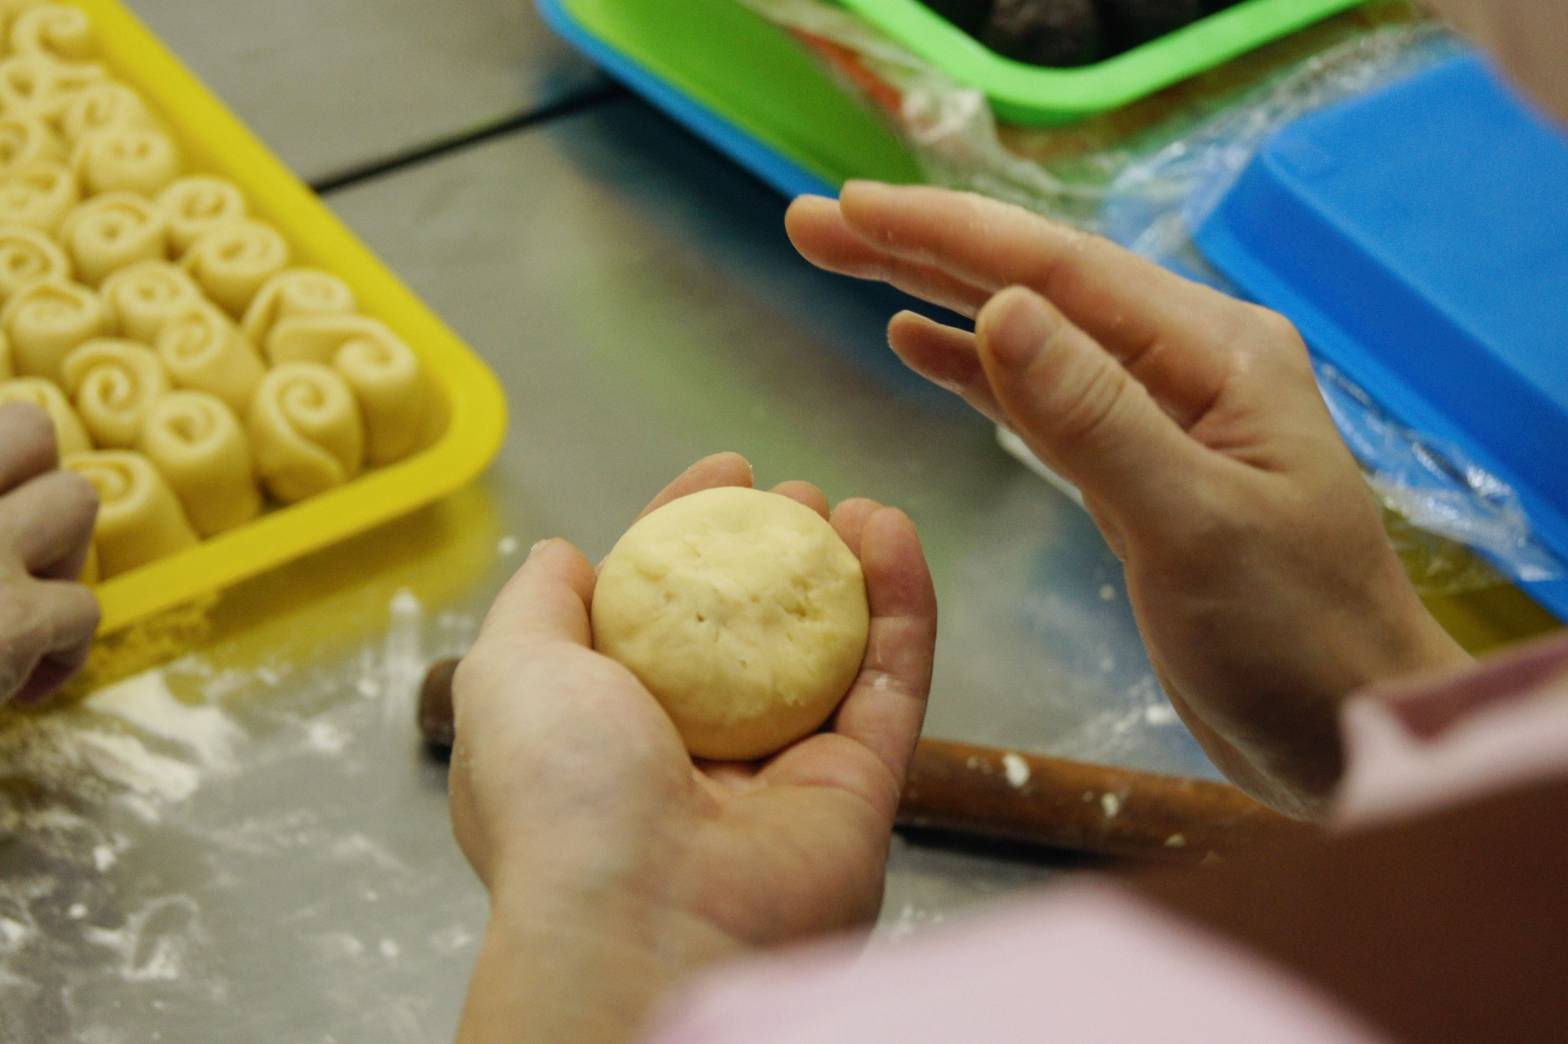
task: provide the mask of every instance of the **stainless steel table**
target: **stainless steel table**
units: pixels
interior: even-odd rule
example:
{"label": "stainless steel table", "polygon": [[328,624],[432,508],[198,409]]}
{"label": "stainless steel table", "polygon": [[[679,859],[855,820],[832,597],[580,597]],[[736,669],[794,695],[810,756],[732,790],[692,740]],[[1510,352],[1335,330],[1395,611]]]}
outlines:
{"label": "stainless steel table", "polygon": [[[497,464],[482,482],[438,505],[239,588],[215,610],[195,650],[51,715],[0,721],[0,1040],[428,1041],[450,1034],[484,915],[484,898],[448,836],[443,767],[422,754],[411,724],[411,693],[427,658],[463,649],[492,593],[536,538],[563,534],[602,554],[650,492],[695,457],[723,447],[747,452],[765,481],[808,476],[836,498],[861,493],[905,506],[922,526],[944,606],[931,734],[1172,771],[1209,771],[1161,698],[1137,643],[1115,562],[1079,510],[1000,452],[987,425],[902,371],[880,341],[897,296],[816,273],[795,257],[780,232],[782,201],[641,104],[621,97],[329,195],[333,207],[497,369],[512,403],[512,429]],[[1010,850],[896,841],[880,934],[887,945],[968,905],[1058,873],[1061,867]],[[318,162],[325,116],[305,130],[271,89],[242,78],[218,86],[297,162]],[[201,29],[168,30],[197,67],[221,54],[233,25],[207,15]],[[329,162],[373,160],[381,140]],[[480,40],[472,26],[450,38]]]}

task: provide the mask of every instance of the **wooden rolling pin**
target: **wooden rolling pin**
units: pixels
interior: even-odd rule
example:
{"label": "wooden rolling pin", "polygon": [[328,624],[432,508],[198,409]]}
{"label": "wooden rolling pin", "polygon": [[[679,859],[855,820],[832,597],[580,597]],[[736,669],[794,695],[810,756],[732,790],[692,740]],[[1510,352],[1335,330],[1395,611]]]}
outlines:
{"label": "wooden rolling pin", "polygon": [[[1093,854],[1170,862],[1201,863],[1303,833],[1311,829],[1271,811],[1231,786],[1204,780],[1153,774],[933,739],[921,739],[914,754],[898,814],[899,826],[1024,843]],[[456,659],[434,662],[424,677],[418,703],[418,725],[423,738],[435,748],[450,748],[454,740],[451,685]]]}

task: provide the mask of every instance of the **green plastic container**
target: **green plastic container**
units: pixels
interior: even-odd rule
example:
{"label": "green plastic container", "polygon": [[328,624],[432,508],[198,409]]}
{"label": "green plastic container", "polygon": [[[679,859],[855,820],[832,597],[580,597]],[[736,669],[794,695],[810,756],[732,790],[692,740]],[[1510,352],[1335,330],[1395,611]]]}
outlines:
{"label": "green plastic container", "polygon": [[1172,33],[1095,64],[1067,69],[1050,69],[1029,65],[998,55],[917,0],[837,0],[907,48],[964,85],[980,89],[988,96],[999,118],[1012,123],[1031,126],[1056,125],[1119,108],[1328,17],[1360,5],[1366,0],[1247,0]]}

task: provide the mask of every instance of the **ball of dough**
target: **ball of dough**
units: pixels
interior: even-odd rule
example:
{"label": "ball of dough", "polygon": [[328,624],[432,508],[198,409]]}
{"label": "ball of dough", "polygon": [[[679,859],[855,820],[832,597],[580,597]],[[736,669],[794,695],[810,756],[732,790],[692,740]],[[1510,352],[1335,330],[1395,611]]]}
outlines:
{"label": "ball of dough", "polygon": [[807,507],[780,495],[733,487],[703,491],[677,500],[641,519],[621,538],[601,568],[591,610],[595,648],[631,669],[666,708],[692,755],[720,760],[749,760],[769,755],[817,729],[835,709],[858,673],[866,649],[869,615],[861,564],[828,523]]}

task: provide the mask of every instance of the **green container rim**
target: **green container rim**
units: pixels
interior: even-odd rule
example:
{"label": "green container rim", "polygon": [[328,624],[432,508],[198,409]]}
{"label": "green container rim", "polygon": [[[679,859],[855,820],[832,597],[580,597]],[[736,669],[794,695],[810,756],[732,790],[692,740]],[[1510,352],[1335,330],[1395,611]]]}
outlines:
{"label": "green container rim", "polygon": [[1092,65],[1066,69],[1036,67],[997,54],[917,0],[837,0],[877,28],[960,83],[984,91],[1001,120],[1033,127],[1060,124],[1119,108],[1300,29],[1361,4],[1367,0],[1246,0],[1141,46]]}

